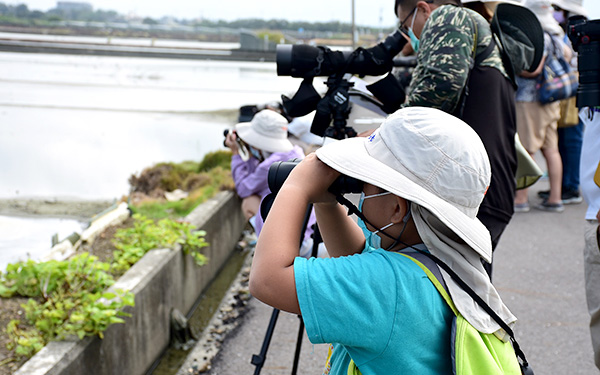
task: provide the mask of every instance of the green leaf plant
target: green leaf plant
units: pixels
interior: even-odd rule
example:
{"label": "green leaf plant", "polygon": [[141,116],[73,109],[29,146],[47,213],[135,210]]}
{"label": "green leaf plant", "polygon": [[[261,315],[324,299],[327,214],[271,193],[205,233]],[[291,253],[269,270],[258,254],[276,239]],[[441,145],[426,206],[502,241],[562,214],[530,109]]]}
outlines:
{"label": "green leaf plant", "polygon": [[18,358],[29,358],[40,350],[51,340],[60,340],[71,337],[81,338],[97,335],[103,339],[103,333],[111,324],[124,323],[123,317],[132,316],[125,311],[126,307],[134,305],[134,294],[121,290],[107,291],[115,282],[113,275],[122,274],[141,258],[149,250],[159,248],[173,248],[179,243],[184,253],[189,254],[198,266],[204,265],[208,259],[198,250],[208,245],[204,239],[205,231],[195,231],[194,226],[188,223],[164,219],[156,222],[136,213],[133,227],[119,230],[115,235],[114,244],[117,249],[113,254],[113,263],[99,262],[98,258],[85,252],[63,261],[36,262],[32,260],[7,265],[6,271],[0,274],[0,298],[10,298],[14,296],[29,297],[28,302],[22,305],[25,313],[25,321],[13,320],[7,325],[5,331],[9,338],[7,348],[13,351]]}
{"label": "green leaf plant", "polygon": [[114,278],[109,272],[110,264],[97,261],[97,257],[82,253],[64,261],[37,262],[30,260],[9,265],[5,273],[0,274],[0,297],[7,298],[15,296],[30,297],[27,303],[22,305],[25,312],[25,321],[12,320],[5,329],[10,341],[7,345],[8,350],[14,350],[17,357],[31,357],[52,340],[60,340],[72,336],[82,337],[97,335],[103,338],[103,332],[112,324],[125,322],[121,317],[130,315],[124,311],[126,306],[134,306],[134,297],[132,293],[119,290],[109,293],[105,292],[107,288],[114,284]]}
{"label": "green leaf plant", "polygon": [[162,248],[173,248],[176,244],[180,244],[184,253],[190,255],[198,266],[206,265],[207,259],[199,250],[209,244],[204,240],[205,231],[197,231],[193,225],[189,223],[167,219],[162,219],[156,222],[140,214],[133,214],[134,222],[132,227],[118,230],[115,236],[114,244],[117,249],[113,254],[114,259],[111,267],[116,272],[123,272],[136,262],[147,252],[153,249]]}

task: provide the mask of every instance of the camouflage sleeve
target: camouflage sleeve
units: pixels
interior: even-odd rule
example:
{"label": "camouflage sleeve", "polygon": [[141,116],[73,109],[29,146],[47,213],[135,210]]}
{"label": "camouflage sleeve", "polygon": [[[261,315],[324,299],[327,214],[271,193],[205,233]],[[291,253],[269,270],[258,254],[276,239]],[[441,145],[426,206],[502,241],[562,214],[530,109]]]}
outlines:
{"label": "camouflage sleeve", "polygon": [[462,90],[466,83],[472,63],[472,54],[476,29],[474,22],[469,13],[460,8],[453,6],[442,6],[434,11],[426,22],[421,37],[421,44],[417,59],[417,66],[414,71],[407,100],[403,106],[422,106],[438,108],[450,113],[454,110],[460,98]]}

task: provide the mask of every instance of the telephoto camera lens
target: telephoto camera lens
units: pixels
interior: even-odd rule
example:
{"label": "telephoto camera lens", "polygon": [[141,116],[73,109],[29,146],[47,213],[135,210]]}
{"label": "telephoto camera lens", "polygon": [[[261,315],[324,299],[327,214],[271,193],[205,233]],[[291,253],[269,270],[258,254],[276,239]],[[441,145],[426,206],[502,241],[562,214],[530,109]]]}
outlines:
{"label": "telephoto camera lens", "polygon": [[402,49],[407,42],[398,29],[386,37],[386,39],[375,46],[367,49],[359,48],[351,52],[335,51],[323,46],[316,47],[307,45],[277,45],[276,52],[277,74],[281,76],[290,76],[298,78],[321,76],[328,76],[339,72],[356,74],[361,76],[368,75],[377,76],[390,72],[393,66],[393,59]]}

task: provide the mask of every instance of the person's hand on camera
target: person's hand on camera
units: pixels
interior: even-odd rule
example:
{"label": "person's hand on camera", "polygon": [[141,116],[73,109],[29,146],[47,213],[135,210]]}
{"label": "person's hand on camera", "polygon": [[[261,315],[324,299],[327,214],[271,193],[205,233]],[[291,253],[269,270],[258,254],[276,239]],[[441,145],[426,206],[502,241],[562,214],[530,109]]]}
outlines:
{"label": "person's hand on camera", "polygon": [[309,203],[336,203],[335,196],[327,190],[340,174],[318,159],[314,153],[311,153],[301,162],[294,168],[286,180],[282,188],[296,189],[297,193],[305,195]]}
{"label": "person's hand on camera", "polygon": [[239,153],[237,141],[237,135],[234,131],[230,131],[227,135],[225,141],[225,146],[231,149],[232,153],[235,155]]}

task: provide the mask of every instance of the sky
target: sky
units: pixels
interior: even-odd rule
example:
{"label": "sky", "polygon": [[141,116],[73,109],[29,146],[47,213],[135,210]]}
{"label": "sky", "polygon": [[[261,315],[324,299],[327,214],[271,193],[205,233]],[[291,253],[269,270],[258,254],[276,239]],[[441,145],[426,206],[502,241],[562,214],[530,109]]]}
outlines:
{"label": "sky", "polygon": [[[113,10],[125,15],[132,14],[144,17],[159,18],[163,16],[173,16],[177,18],[191,19],[200,17],[215,20],[220,19],[229,21],[242,18],[283,19],[294,21],[325,22],[335,20],[342,22],[351,22],[352,9],[352,0],[214,0],[72,0],[87,2],[93,5],[94,9]],[[396,21],[393,9],[394,0],[355,0],[356,25],[379,27],[391,27],[395,25]],[[39,10],[46,11],[56,6],[56,0],[0,0],[5,3],[14,5],[24,3],[32,10]],[[600,19],[600,0],[584,0],[583,4],[589,14],[589,19]]]}

